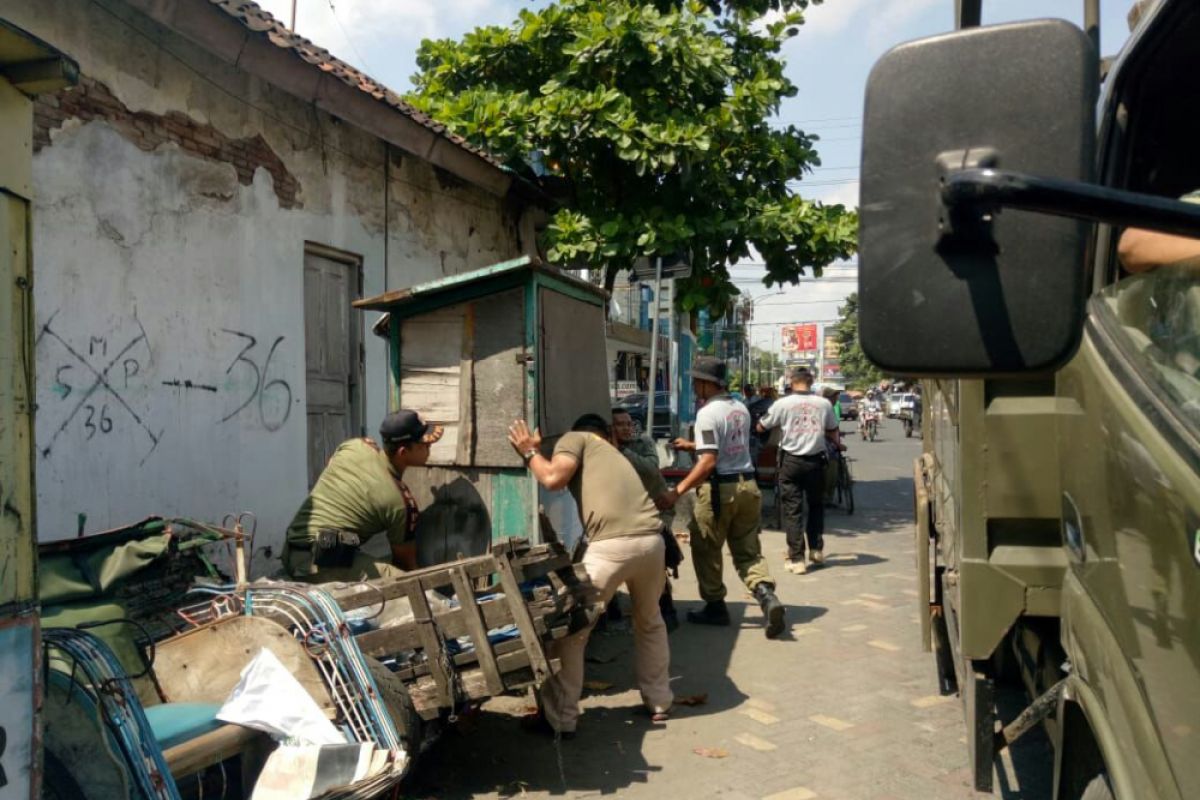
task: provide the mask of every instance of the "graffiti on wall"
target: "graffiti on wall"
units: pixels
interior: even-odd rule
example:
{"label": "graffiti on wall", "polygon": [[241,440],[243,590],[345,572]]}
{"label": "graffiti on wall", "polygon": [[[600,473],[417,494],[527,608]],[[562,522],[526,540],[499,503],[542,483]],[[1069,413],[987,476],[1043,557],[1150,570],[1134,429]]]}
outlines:
{"label": "graffiti on wall", "polygon": [[47,440],[38,443],[41,458],[48,458],[63,435],[74,425],[83,428],[84,441],[112,434],[119,418],[131,423],[134,434],[146,439],[148,445],[141,463],[154,452],[163,434],[162,430],[155,431],[145,422],[145,409],[138,410],[130,401],[131,389],[141,382],[136,379],[152,359],[152,350],[147,333],[135,314],[133,318],[137,332],[122,338],[115,338],[111,344],[107,335],[88,335],[86,344],[59,333],[55,325],[58,312],[54,312],[41,327],[37,339],[38,350],[53,346],[57,352],[56,366],[51,370],[52,380],[51,390],[62,403],[57,409],[39,408],[39,414],[56,413],[58,421]]}
{"label": "graffiti on wall", "polygon": [[68,436],[76,432],[83,443],[98,443],[111,436],[132,436],[143,444],[142,464],[155,452],[166,430],[151,423],[156,405],[194,395],[208,400],[198,407],[212,416],[215,425],[246,419],[271,433],[280,430],[289,420],[295,395],[289,382],[278,374],[282,351],[288,346],[283,335],[261,338],[251,333],[221,327],[214,332],[224,372],[205,377],[155,375],[154,346],[137,314],[114,330],[67,333],[56,310],[40,327],[37,339],[40,381],[49,388],[37,411],[46,428],[40,426],[38,448],[41,459],[49,458]]}

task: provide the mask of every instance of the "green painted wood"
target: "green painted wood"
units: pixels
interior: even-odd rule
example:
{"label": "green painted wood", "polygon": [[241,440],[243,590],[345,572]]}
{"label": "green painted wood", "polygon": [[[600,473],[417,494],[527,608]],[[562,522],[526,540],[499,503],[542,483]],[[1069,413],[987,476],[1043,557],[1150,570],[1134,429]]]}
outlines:
{"label": "green painted wood", "polygon": [[530,426],[534,427],[538,426],[538,375],[540,355],[539,345],[540,317],[537,302],[537,285],[533,282],[528,282],[525,288],[525,302],[526,306],[525,319],[525,336],[526,352],[531,359],[527,361],[526,382],[526,419]]}
{"label": "green painted wood", "polygon": [[493,541],[498,541],[513,537],[529,538],[532,542],[537,540],[536,531],[530,529],[530,520],[536,516],[536,509],[531,507],[532,494],[529,486],[531,479],[526,470],[523,468],[518,470],[504,470],[493,472],[491,476],[492,534]]}
{"label": "green painted wood", "polygon": [[528,276],[517,274],[507,274],[487,281],[454,287],[430,295],[412,298],[392,305],[382,306],[396,319],[407,319],[449,306],[491,296],[523,285],[528,282]]}
{"label": "green painted wood", "polygon": [[544,273],[537,273],[533,279],[538,285],[587,303],[598,306],[603,306],[605,302],[605,297],[602,291],[588,284],[581,285],[578,281],[565,279]]}
{"label": "green painted wood", "polygon": [[389,380],[389,413],[396,411],[401,407],[400,387],[401,377],[401,327],[399,318],[392,317],[389,323],[389,342],[391,362]]}
{"label": "green painted wood", "polygon": [[493,278],[531,271],[536,265],[528,255],[480,269],[456,274],[403,289],[389,291],[377,296],[359,300],[354,303],[355,308],[370,310],[393,310],[395,307],[413,302],[425,295],[436,295],[462,286],[486,282]]}

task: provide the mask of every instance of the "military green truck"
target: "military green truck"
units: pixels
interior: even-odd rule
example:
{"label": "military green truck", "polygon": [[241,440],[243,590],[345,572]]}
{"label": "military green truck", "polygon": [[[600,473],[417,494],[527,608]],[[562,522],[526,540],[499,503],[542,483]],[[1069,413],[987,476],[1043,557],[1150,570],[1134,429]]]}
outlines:
{"label": "military green truck", "polygon": [[[916,545],[926,645],[934,650],[944,690],[962,695],[975,788],[990,791],[996,755],[1023,733],[1042,722],[1054,747],[1053,781],[1055,798],[1171,800],[1200,797],[1200,310],[1200,228],[1200,205],[1180,201],[1200,188],[1200,4],[1186,0],[1138,4],[1142,17],[1121,55],[1102,72],[1096,39],[1068,22],[1047,20],[978,28],[980,0],[958,0],[959,31],[898,46],[874,67],[866,93],[860,210],[860,335],[864,352],[886,372],[923,378],[923,454],[915,465]],[[1024,682],[1029,705],[1003,728],[996,717],[995,686],[1008,678]],[[1098,21],[1098,2],[1085,6],[1088,28]]]}

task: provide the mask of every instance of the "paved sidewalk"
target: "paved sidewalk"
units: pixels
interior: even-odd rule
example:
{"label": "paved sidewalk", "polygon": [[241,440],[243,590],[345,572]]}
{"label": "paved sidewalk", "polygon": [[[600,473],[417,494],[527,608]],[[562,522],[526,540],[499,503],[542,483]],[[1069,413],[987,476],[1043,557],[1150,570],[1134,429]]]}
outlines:
{"label": "paved sidewalk", "polygon": [[[763,532],[764,547],[787,609],[790,632],[783,640],[769,641],[763,636],[760,611],[726,564],[733,628],[711,629],[685,624],[671,636],[673,685],[677,696],[707,694],[706,704],[679,708],[666,726],[655,726],[638,712],[639,698],[632,685],[632,637],[622,630],[595,636],[589,651],[588,678],[596,689],[585,699],[578,737],[556,749],[552,741],[521,731],[512,715],[522,713],[530,703],[518,697],[496,700],[425,754],[412,796],[445,798],[560,797],[578,798],[617,793],[628,798],[721,798],[765,800],[886,800],[961,800],[978,797],[970,788],[961,711],[956,698],[937,695],[932,657],[921,650],[913,569],[911,461],[919,448],[890,430],[891,438],[872,446],[852,443],[858,480],[858,510],[853,516],[831,511],[826,567],[801,577],[783,572],[784,535],[776,531]],[[699,606],[689,560],[675,588],[681,611]],[[1007,763],[1000,776],[1005,798],[1042,798],[1044,789],[1018,790]]]}

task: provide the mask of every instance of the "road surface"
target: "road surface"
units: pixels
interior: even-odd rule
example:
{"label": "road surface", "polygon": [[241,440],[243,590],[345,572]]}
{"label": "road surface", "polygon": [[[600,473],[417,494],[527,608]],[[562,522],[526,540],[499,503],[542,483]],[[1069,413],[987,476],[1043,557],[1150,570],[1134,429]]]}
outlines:
{"label": "road surface", "polygon": [[[639,698],[632,686],[632,636],[621,628],[594,636],[589,652],[587,692],[577,738],[560,744],[519,729],[515,717],[530,708],[525,698],[500,698],[447,734],[424,755],[406,796],[420,798],[594,797],[619,793],[622,798],[728,798],[732,800],[965,800],[982,796],[971,790],[961,711],[956,697],[938,696],[932,657],[921,650],[914,573],[911,474],[920,443],[905,439],[899,422],[887,420],[877,443],[848,438],[855,469],[857,508],[853,515],[829,511],[825,568],[800,577],[783,571],[784,536],[776,530],[763,531],[764,548],[787,610],[790,633],[778,642],[764,639],[759,609],[726,564],[733,628],[718,629],[684,625],[671,636],[673,685],[677,696],[707,694],[705,704],[676,709],[669,724],[656,726],[638,712]],[[1048,798],[1050,751],[1040,732],[997,764],[997,796],[1027,800]],[[675,588],[680,612],[700,606],[689,559]]]}

